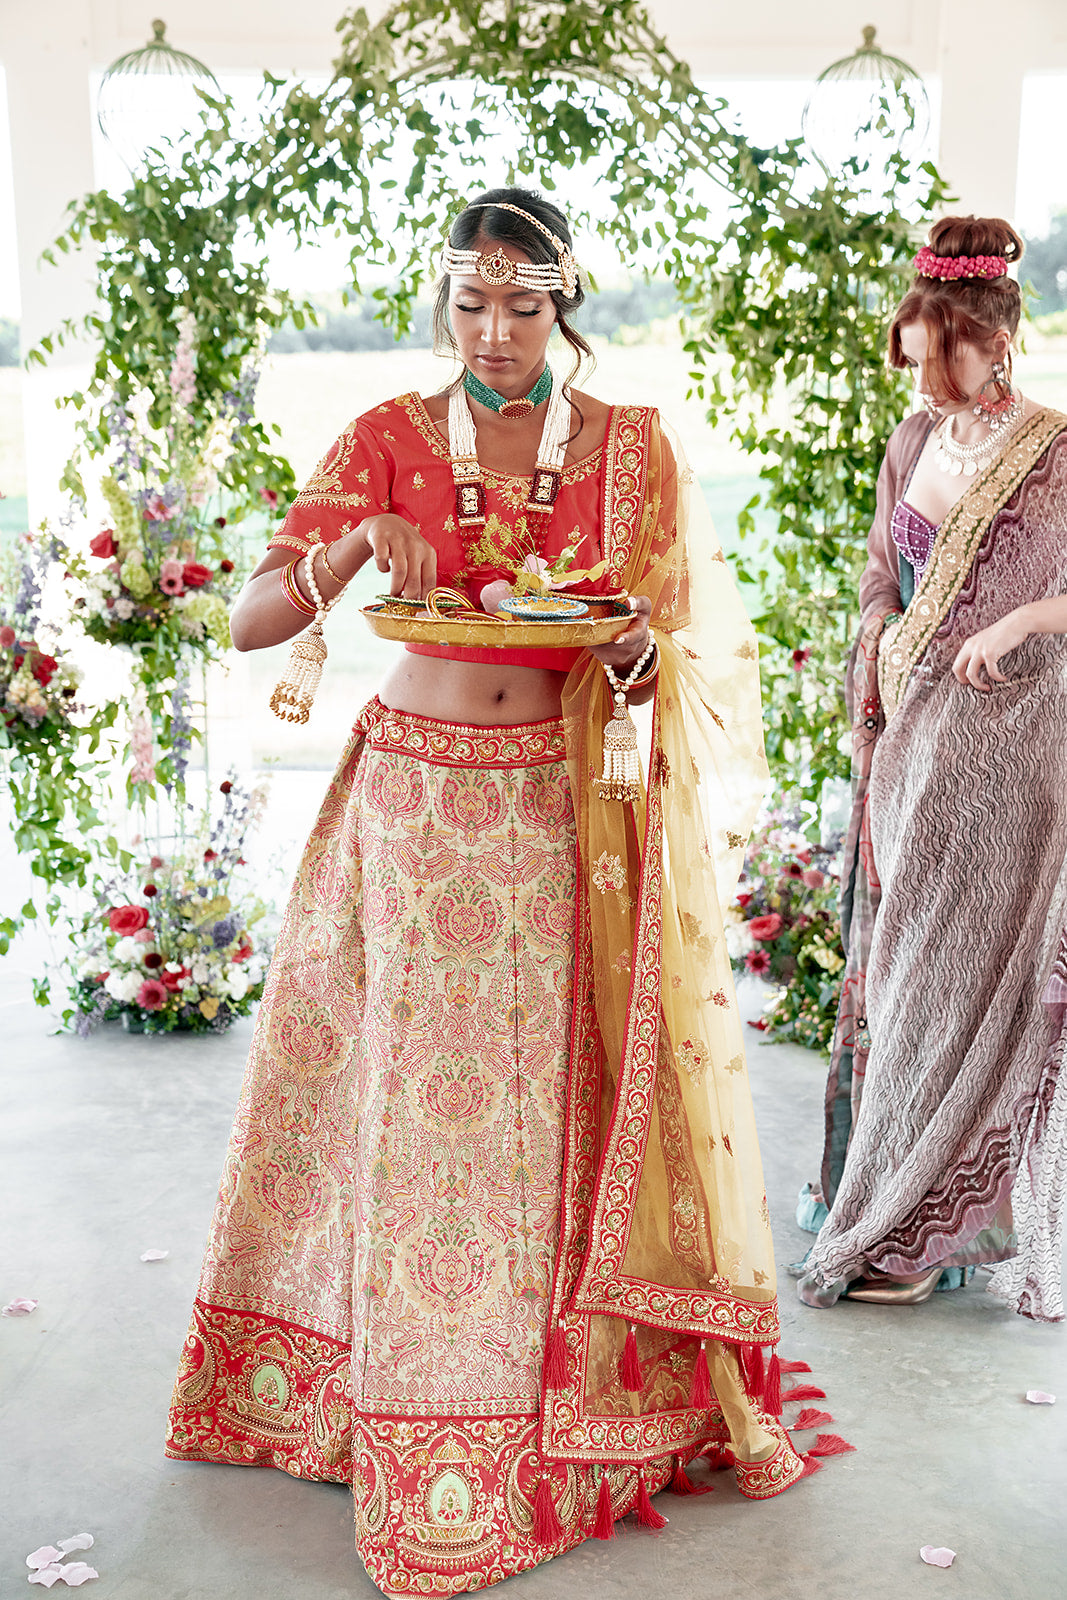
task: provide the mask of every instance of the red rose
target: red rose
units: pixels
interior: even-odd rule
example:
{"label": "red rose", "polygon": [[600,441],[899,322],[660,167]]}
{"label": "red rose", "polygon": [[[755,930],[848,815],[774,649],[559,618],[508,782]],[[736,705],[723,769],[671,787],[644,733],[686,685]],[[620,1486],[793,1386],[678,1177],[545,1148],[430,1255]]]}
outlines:
{"label": "red rose", "polygon": [[144,957],[144,964],[147,969],[155,969],[161,967],[163,963],[163,957],[157,952],[151,952]]}
{"label": "red rose", "polygon": [[146,897],[153,897],[157,895],[158,891],[157,887],[154,883],[150,883],[144,886],[143,892]]}
{"label": "red rose", "polygon": [[753,898],[751,893],[739,893],[736,897],[736,902],[739,907],[743,909],[750,903]]}
{"label": "red rose", "polygon": [[177,992],[181,978],[189,977],[189,970],[183,967],[177,972],[164,969],[160,973],[160,982],[171,992]]}
{"label": "red rose", "polygon": [[745,957],[745,965],[748,970],[757,975],[762,975],[770,970],[771,962],[769,954],[764,950],[751,950]]}
{"label": "red rose", "polygon": [[0,647],[9,648],[16,642],[16,634],[14,629],[9,625],[4,625],[0,630]]}
{"label": "red rose", "polygon": [[93,556],[109,559],[117,555],[118,549],[114,539],[112,529],[107,529],[94,537],[90,542],[90,551]]}
{"label": "red rose", "polygon": [[214,525],[220,529],[224,528],[227,524],[227,518],[220,516],[215,519]]}
{"label": "red rose", "polygon": [[213,576],[212,570],[199,563],[190,562],[183,565],[182,576],[185,586],[191,588],[200,588],[210,581]]}
{"label": "red rose", "polygon": [[278,500],[278,496],[277,492],[266,488],[261,488],[260,495],[263,501],[272,509],[276,507]]}
{"label": "red rose", "polygon": [[54,656],[39,654],[32,668],[32,675],[43,687],[47,687],[58,667],[58,663]]}
{"label": "red rose", "polygon": [[203,859],[206,862],[214,861],[217,857],[217,852],[209,849],[204,852]]}
{"label": "red rose", "polygon": [[244,943],[237,951],[232,958],[232,962],[242,962],[248,959],[252,953],[252,946],[248,943]]}
{"label": "red rose", "polygon": [[812,653],[810,648],[797,648],[792,651],[791,656],[791,663],[794,670],[798,673],[802,671],[810,658]]}
{"label": "red rose", "polygon": [[154,854],[149,861],[149,866],[151,870],[156,870],[164,865],[164,859]]}
{"label": "red rose", "polygon": [[751,919],[748,926],[753,938],[759,941],[770,941],[777,938],[783,927],[783,918],[775,912]]}
{"label": "red rose", "polygon": [[147,907],[129,905],[112,908],[108,915],[108,923],[111,931],[122,936],[129,936],[148,925],[149,918]]}
{"label": "red rose", "polygon": [[228,780],[224,780],[219,786],[220,792],[225,795],[230,793],[233,787],[232,782]]}
{"label": "red rose", "polygon": [[142,983],[137,996],[137,1003],[142,1009],[152,1011],[161,1009],[166,1005],[168,997],[168,991],[161,982],[155,979],[147,979]]}
{"label": "red rose", "polygon": [[220,570],[224,573],[228,574],[233,572],[235,568],[234,562],[228,559],[222,559],[219,564]]}

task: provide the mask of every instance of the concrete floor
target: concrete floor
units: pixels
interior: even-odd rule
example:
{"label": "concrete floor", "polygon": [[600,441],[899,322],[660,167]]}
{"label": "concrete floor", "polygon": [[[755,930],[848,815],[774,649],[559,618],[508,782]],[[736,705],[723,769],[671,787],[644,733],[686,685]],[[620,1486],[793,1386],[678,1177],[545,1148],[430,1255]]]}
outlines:
{"label": "concrete floor", "polygon": [[[54,1035],[16,989],[0,1013],[3,1088],[0,1301],[24,1294],[41,1302],[32,1316],[0,1321],[4,1394],[0,1406],[0,1594],[25,1593],[27,1552],[86,1529],[95,1535],[93,1600],[336,1600],[377,1595],[352,1549],[349,1497],[343,1488],[302,1483],[275,1472],[168,1462],[161,1453],[164,1418],[250,1033],[246,1022],[225,1038],[144,1040],[109,1028],[86,1043]],[[1037,1326],[1009,1314],[976,1286],[905,1310],[844,1303],[826,1313],[799,1307],[782,1272],[783,1354],[809,1360],[838,1430],[858,1448],[776,1500],[745,1503],[724,1474],[714,1497],[658,1500],[671,1525],[657,1537],[627,1525],[615,1543],[592,1542],[508,1585],[516,1600],[555,1600],[579,1590],[594,1600],[639,1596],[681,1600],[831,1600],[924,1594],[990,1600],[1067,1596],[1067,1444],[1067,1326]],[[807,1243],[792,1222],[793,1197],[815,1168],[820,1126],[821,1063],[798,1048],[759,1046],[754,1034],[750,1060],[780,1264],[798,1257]],[[959,1553],[950,1570],[925,1567],[917,1554],[924,1544],[947,1545]],[[1057,1407],[1031,1407],[1022,1397],[1035,1387],[1060,1395]],[[169,1250],[168,1260],[147,1266],[138,1257],[150,1247]]]}

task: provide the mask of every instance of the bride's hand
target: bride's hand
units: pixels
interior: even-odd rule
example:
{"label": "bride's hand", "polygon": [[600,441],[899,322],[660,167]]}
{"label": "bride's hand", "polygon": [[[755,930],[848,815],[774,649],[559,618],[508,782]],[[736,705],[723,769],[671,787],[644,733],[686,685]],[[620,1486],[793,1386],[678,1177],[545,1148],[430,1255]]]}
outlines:
{"label": "bride's hand", "polygon": [[971,636],[961,647],[953,664],[952,672],[960,683],[968,683],[982,693],[991,693],[993,683],[1003,683],[1009,681],[999,669],[999,660],[1021,644],[1032,630],[1021,608],[1011,612],[987,628]]}
{"label": "bride's hand", "polygon": [[414,599],[425,597],[437,584],[437,555],[432,545],[405,519],[392,513],[380,513],[366,519],[356,532],[365,542],[380,572],[390,572],[390,595]]}
{"label": "bride's hand", "polygon": [[626,676],[647,648],[650,642],[649,623],[651,612],[651,601],[643,596],[629,596],[631,609],[635,614],[624,630],[611,643],[590,648],[590,652],[600,661],[608,665],[620,676]]}

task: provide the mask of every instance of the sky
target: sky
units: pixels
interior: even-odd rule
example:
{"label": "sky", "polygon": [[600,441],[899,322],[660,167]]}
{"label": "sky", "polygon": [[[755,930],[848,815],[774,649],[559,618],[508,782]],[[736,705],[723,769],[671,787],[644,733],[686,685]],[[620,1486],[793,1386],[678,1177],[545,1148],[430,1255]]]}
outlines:
{"label": "sky", "polygon": [[[1028,77],[1024,90],[1016,225],[1025,233],[1044,233],[1055,210],[1067,206],[1067,170],[1060,154],[1067,145],[1067,77],[1060,74]],[[772,144],[799,135],[801,115],[811,85],[798,81],[781,80],[752,82],[734,81],[703,84],[710,95],[727,99],[746,135],[758,144]],[[296,251],[283,239],[274,253],[273,274],[278,286],[314,293],[336,289],[345,281],[343,243],[327,240],[320,249]],[[0,70],[0,317],[18,318],[19,302],[6,92]],[[94,126],[94,153],[98,180],[102,186],[122,188],[125,168]],[[595,241],[580,241],[579,255],[602,281],[618,271],[618,263]],[[247,76],[221,79],[223,88],[241,104],[252,104],[259,79]],[[930,88],[935,127],[937,112],[937,84]]]}

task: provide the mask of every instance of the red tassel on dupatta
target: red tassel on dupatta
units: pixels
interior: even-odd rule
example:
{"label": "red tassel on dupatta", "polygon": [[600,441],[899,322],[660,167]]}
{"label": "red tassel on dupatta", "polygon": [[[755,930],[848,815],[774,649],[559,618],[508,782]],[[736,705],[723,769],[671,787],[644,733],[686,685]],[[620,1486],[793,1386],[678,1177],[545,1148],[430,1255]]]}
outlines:
{"label": "red tassel on dupatta", "polygon": [[533,1502],[533,1538],[535,1543],[542,1546],[556,1544],[563,1536],[563,1529],[547,1477],[543,1476],[539,1479]]}
{"label": "red tassel on dupatta", "polygon": [[705,1341],[701,1340],[694,1366],[689,1393],[689,1406],[695,1409],[706,1410],[711,1404],[711,1385],[705,1345]]}
{"label": "red tassel on dupatta", "polygon": [[633,1509],[639,1524],[654,1530],[659,1530],[666,1526],[668,1519],[660,1515],[652,1505],[645,1480],[643,1468],[638,1469],[638,1489],[637,1498]]}
{"label": "red tassel on dupatta", "polygon": [[636,1335],[636,1325],[631,1324],[626,1336],[620,1366],[620,1376],[623,1389],[631,1393],[641,1393],[644,1387],[644,1381],[637,1350]]}
{"label": "red tassel on dupatta", "polygon": [[739,1358],[746,1392],[753,1401],[762,1403],[764,1394],[765,1379],[763,1349],[760,1344],[739,1344]]}
{"label": "red tassel on dupatta", "polygon": [[715,1485],[711,1484],[698,1485],[687,1475],[681,1456],[676,1456],[673,1473],[670,1485],[670,1489],[673,1494],[681,1496],[695,1496],[714,1492]]}
{"label": "red tassel on dupatta", "polygon": [[570,1381],[570,1358],[565,1337],[561,1328],[556,1324],[550,1332],[545,1353],[545,1385],[548,1390],[558,1390],[566,1388]]}
{"label": "red tassel on dupatta", "polygon": [[781,1381],[781,1364],[776,1349],[770,1359],[765,1377],[763,1402],[765,1411],[773,1416],[780,1416],[783,1408]]}
{"label": "red tassel on dupatta", "polygon": [[616,1538],[614,1511],[612,1503],[608,1473],[604,1470],[601,1476],[597,1501],[593,1537],[603,1541]]}

